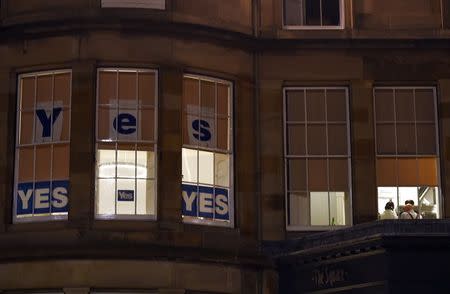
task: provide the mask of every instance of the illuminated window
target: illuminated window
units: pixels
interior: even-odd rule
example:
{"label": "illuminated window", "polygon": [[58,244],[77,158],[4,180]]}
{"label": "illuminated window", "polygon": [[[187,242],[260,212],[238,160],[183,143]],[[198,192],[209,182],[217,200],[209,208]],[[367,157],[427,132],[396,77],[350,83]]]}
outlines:
{"label": "illuminated window", "polygon": [[97,218],[143,218],[156,219],[156,169],[157,107],[157,72],[150,70],[126,69],[98,69],[97,128],[96,184],[96,203],[95,210]]}
{"label": "illuminated window", "polygon": [[343,29],[343,0],[284,0],[284,22],[285,28],[290,29]]}
{"label": "illuminated window", "polygon": [[17,110],[16,161],[15,175],[14,222],[27,221],[61,219],[67,219],[69,196],[68,190],[69,184],[69,154],[70,130],[71,80],[71,70],[62,70],[19,75],[19,86]]}
{"label": "illuminated window", "polygon": [[106,8],[134,8],[157,9],[164,10],[165,8],[165,0],[102,0],[101,3],[101,7]]}
{"label": "illuminated window", "polygon": [[375,124],[376,138],[377,161],[378,211],[382,214],[386,203],[390,200],[394,202],[396,213],[401,214],[406,200],[414,200],[415,210],[424,218],[439,218],[440,214],[439,199],[439,159],[437,139],[436,97],[435,88],[427,87],[414,88],[406,87],[376,87],[374,91]]}
{"label": "illuminated window", "polygon": [[336,226],[351,225],[350,154],[349,139],[348,100],[348,88],[285,88],[284,92],[285,162],[287,217],[287,226],[289,230],[318,229],[336,225]]}
{"label": "illuminated window", "polygon": [[186,75],[183,81],[183,138],[182,161],[182,213],[184,222],[208,224],[223,226],[233,226],[232,155],[232,104],[231,83],[221,80],[197,76]]}

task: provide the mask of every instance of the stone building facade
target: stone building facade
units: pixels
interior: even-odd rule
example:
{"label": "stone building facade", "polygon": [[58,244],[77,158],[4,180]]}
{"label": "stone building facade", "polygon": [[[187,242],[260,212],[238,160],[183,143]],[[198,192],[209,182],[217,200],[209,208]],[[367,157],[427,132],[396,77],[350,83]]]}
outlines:
{"label": "stone building facade", "polygon": [[[386,200],[394,200],[398,214],[405,199],[413,198],[423,219],[417,237],[425,236],[427,222],[437,227],[436,235],[445,236],[447,223],[438,221],[450,216],[450,202],[445,199],[450,187],[449,111],[450,93],[450,0],[237,0],[221,1],[199,0],[59,0],[0,0],[0,290],[9,293],[249,293],[287,293],[330,290],[346,278],[342,271],[334,270],[335,283],[315,283],[316,287],[287,286],[286,279],[304,281],[310,272],[288,270],[298,252],[314,246],[326,253],[330,243],[307,243],[313,232],[355,232],[355,239],[363,237],[359,225],[370,221],[377,229],[368,228],[368,235],[393,233],[386,223],[375,222]],[[377,291],[389,291],[387,284],[375,284]],[[410,220],[402,224],[411,232]]]}

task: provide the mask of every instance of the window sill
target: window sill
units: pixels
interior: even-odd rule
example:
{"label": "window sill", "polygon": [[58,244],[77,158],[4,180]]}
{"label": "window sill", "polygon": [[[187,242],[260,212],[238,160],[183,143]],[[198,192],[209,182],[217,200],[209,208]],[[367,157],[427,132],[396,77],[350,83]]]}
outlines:
{"label": "window sill", "polygon": [[298,30],[305,31],[310,30],[314,31],[321,30],[343,30],[345,29],[343,25],[337,26],[313,26],[295,25],[284,25],[283,28],[285,30]]}
{"label": "window sill", "polygon": [[287,226],[286,229],[289,232],[293,232],[306,231],[310,232],[321,231],[330,231],[342,229],[352,227],[351,225],[345,225],[341,226]]}

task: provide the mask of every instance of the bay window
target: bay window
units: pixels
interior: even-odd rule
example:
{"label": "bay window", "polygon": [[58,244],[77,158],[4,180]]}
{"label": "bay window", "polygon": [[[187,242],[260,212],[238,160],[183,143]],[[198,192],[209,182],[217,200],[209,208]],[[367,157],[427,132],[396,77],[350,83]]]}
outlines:
{"label": "bay window", "polygon": [[351,188],[350,155],[348,107],[348,89],[343,87],[331,88],[309,88],[297,87],[284,89],[284,118],[285,158],[286,213],[287,229],[292,230],[322,229],[332,226],[342,226],[351,224]]}
{"label": "bay window", "polygon": [[71,70],[59,70],[19,75],[19,82],[17,110],[17,129],[16,134],[14,208],[13,222],[63,219],[67,219],[69,198],[69,160],[70,140]]}
{"label": "bay window", "polygon": [[182,121],[183,131],[182,166],[182,213],[184,222],[202,224],[206,224],[222,226],[233,226],[233,186],[232,165],[233,161],[232,128],[232,90],[231,83],[222,80],[201,76],[185,75],[183,81],[183,98],[182,102],[183,108]]}
{"label": "bay window", "polygon": [[96,192],[95,211],[96,217],[101,219],[140,218],[156,219],[156,185],[157,119],[157,72],[152,70],[134,69],[107,69],[98,69],[97,97]]}
{"label": "bay window", "polygon": [[374,92],[375,124],[376,138],[377,164],[378,210],[381,214],[387,202],[392,201],[398,214],[402,212],[406,200],[414,200],[415,210],[424,218],[440,218],[439,159],[436,106],[436,90],[432,87],[375,87]]}

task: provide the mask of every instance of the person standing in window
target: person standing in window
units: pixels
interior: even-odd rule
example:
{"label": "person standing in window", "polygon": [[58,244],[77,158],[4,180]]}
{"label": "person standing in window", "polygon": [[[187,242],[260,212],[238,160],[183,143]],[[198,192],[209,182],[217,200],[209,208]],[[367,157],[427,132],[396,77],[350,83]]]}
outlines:
{"label": "person standing in window", "polygon": [[385,206],[385,210],[380,216],[380,220],[391,219],[398,219],[398,217],[395,211],[394,210],[395,205],[394,204],[392,201],[388,201]]}
{"label": "person standing in window", "polygon": [[412,200],[406,200],[405,203],[404,210],[400,215],[400,219],[421,219],[420,214],[419,214],[413,209],[414,207],[414,201]]}

